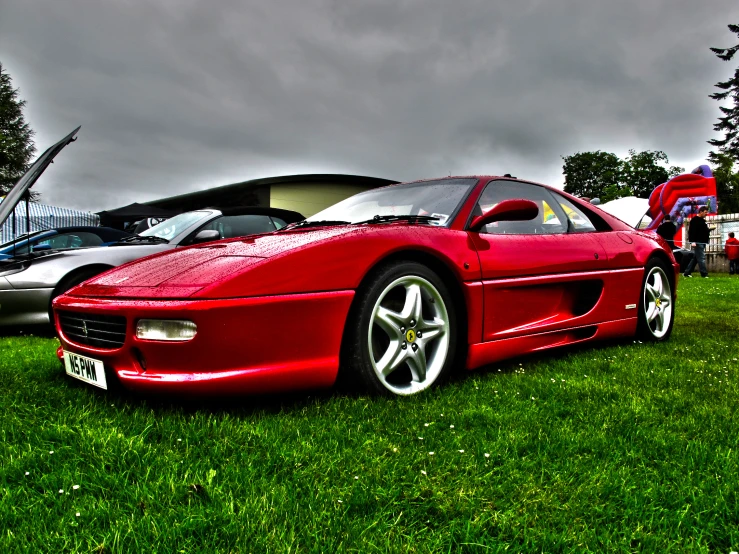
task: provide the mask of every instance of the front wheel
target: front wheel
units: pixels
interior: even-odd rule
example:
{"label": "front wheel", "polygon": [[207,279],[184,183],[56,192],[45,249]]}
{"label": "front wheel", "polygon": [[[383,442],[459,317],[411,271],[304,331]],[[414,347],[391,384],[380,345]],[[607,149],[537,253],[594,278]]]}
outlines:
{"label": "front wheel", "polygon": [[659,341],[667,340],[671,334],[674,322],[674,296],[671,281],[668,276],[668,267],[666,263],[658,259],[653,259],[645,266],[645,274],[642,286],[638,325],[638,337],[644,340]]}
{"label": "front wheel", "polygon": [[442,280],[426,266],[413,262],[400,262],[385,267],[376,274],[359,294],[358,303],[348,322],[349,330],[344,347],[343,360],[352,381],[366,392],[399,395],[411,395],[424,390],[441,381],[451,372],[455,357],[457,325],[456,314],[449,291]]}

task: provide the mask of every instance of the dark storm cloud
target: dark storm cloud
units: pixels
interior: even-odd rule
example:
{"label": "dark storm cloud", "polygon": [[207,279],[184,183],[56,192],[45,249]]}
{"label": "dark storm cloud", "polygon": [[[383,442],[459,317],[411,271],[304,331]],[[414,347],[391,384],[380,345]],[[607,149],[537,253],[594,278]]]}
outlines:
{"label": "dark storm cloud", "polygon": [[707,48],[732,43],[726,24],[739,18],[736,0],[715,0],[706,4],[683,0],[605,2],[522,0],[517,2],[296,0],[289,2],[217,2],[176,1],[95,3],[76,1],[0,3],[0,59],[29,103],[26,112],[41,149],[81,123],[80,140],[66,151],[37,187],[46,202],[92,209],[108,208],[251,178],[305,172],[354,173],[401,179],[484,172],[513,174],[556,184],[561,182],[561,156],[597,148],[625,155],[628,148],[665,150],[673,162],[692,167],[705,159],[718,105],[706,96],[732,69],[715,58]]}

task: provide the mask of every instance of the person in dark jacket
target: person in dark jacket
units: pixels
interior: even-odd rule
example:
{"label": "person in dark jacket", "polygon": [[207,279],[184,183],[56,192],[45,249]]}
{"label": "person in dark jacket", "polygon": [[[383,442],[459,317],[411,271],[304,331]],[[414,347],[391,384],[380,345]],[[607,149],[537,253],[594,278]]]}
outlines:
{"label": "person in dark jacket", "polygon": [[664,218],[663,222],[656,228],[656,233],[666,241],[670,247],[676,260],[680,266],[680,270],[683,271],[687,268],[691,261],[695,257],[692,251],[680,248],[675,246],[674,239],[677,230],[677,226],[672,220],[671,216],[668,213]]}
{"label": "person in dark jacket", "polygon": [[693,270],[697,263],[702,277],[708,277],[708,272],[705,263],[705,249],[709,241],[709,229],[704,219],[708,213],[708,208],[705,206],[701,206],[698,211],[697,215],[692,218],[689,225],[688,234],[688,239],[695,254],[695,256],[691,261],[684,273],[684,277],[690,277]]}
{"label": "person in dark jacket", "polygon": [[677,229],[676,225],[672,222],[671,217],[668,213],[664,218],[663,222],[657,227],[656,232],[661,237],[667,242],[671,249],[674,249],[674,237],[676,233]]}

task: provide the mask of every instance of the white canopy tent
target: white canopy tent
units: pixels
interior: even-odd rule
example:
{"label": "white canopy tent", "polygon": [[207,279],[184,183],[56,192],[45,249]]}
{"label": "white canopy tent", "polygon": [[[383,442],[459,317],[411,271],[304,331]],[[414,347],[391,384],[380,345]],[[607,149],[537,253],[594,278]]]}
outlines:
{"label": "white canopy tent", "polygon": [[598,206],[600,208],[635,228],[644,228],[651,222],[651,218],[645,215],[649,208],[649,203],[648,199],[638,198],[633,196],[620,198],[607,202]]}

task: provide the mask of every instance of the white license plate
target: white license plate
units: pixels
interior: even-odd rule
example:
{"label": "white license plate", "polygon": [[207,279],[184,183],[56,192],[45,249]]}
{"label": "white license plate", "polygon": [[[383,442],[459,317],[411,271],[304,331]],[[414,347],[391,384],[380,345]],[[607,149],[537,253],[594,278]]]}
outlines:
{"label": "white license plate", "polygon": [[64,351],[63,354],[66,373],[73,377],[93,385],[107,390],[107,384],[104,369],[104,365],[102,361],[93,359],[70,352]]}

